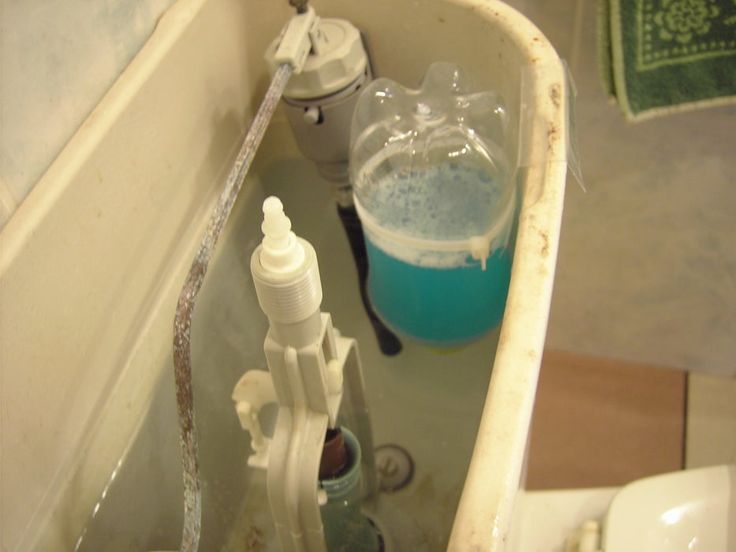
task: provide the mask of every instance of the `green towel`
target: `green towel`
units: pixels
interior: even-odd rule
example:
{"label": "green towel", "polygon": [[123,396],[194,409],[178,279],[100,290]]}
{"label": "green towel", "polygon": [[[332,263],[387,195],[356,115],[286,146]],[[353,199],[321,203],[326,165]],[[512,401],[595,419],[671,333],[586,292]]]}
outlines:
{"label": "green towel", "polygon": [[697,108],[736,102],[736,0],[599,0],[599,68],[606,90],[619,103],[628,120],[638,120],[657,115]]}

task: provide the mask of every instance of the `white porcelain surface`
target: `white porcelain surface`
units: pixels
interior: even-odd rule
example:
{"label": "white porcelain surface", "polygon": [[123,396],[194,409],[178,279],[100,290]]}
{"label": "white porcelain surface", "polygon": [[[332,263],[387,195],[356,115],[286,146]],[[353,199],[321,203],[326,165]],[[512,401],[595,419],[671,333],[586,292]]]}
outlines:
{"label": "white porcelain surface", "polygon": [[736,549],[736,466],[720,466],[672,473],[637,481],[623,488],[613,501],[605,521],[603,547],[606,552],[731,552]]}
{"label": "white porcelain surface", "polygon": [[613,498],[620,488],[613,487],[608,488],[568,489],[546,491],[523,491],[517,499],[517,510],[507,552],[567,552],[565,548],[566,540],[578,530],[586,520],[601,520],[605,515]]}

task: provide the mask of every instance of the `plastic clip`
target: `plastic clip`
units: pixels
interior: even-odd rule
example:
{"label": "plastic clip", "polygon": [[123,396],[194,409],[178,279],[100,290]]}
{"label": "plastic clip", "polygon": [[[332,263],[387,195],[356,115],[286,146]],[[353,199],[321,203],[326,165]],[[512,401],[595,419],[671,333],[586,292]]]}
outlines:
{"label": "plastic clip", "polygon": [[309,7],[306,12],[293,16],[282,31],[279,44],[275,54],[274,59],[277,65],[288,63],[298,75],[302,70],[311,51],[318,55],[325,47],[325,38],[319,27],[320,19],[316,14],[313,8]]}
{"label": "plastic clip", "polygon": [[260,423],[259,414],[262,407],[270,403],[275,403],[277,399],[272,379],[270,373],[262,370],[252,370],[245,373],[237,383],[231,397],[236,403],[236,411],[242,428],[251,434],[251,446],[255,452],[248,459],[248,466],[264,469],[268,467],[268,457],[271,439],[265,436]]}

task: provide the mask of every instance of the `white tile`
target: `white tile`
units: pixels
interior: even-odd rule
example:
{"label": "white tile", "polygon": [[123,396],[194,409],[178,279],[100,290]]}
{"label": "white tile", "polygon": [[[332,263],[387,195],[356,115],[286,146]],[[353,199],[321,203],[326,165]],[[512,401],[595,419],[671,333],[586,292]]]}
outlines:
{"label": "white tile", "polygon": [[689,375],[687,429],[686,436],[686,468],[693,468],[727,463],[736,464],[736,378],[726,378],[695,374]]}

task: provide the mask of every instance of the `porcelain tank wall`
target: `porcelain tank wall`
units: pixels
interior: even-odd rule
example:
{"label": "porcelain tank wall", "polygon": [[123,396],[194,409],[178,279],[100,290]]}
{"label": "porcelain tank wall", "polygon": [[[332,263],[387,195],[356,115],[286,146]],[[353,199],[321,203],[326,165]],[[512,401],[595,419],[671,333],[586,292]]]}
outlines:
{"label": "porcelain tank wall", "polygon": [[81,0],[34,0],[22,1],[2,0],[0,4],[0,63],[2,67],[0,82],[0,101],[3,131],[0,135],[0,228],[4,224],[78,128],[151,34],[159,17],[175,0],[104,0],[92,2]]}
{"label": "porcelain tank wall", "polygon": [[[59,532],[69,531],[69,520],[86,519],[94,504],[86,499],[100,492],[145,412],[160,371],[171,363],[171,329],[176,296],[219,185],[267,81],[261,53],[289,14],[288,5],[268,11],[269,0],[180,0],[159,20],[156,31],[142,48],[149,55],[136,57],[67,144],[0,233],[0,495],[0,543],[3,550],[20,550],[54,511],[60,495],[67,490],[77,497],[61,515]],[[94,449],[91,462],[79,469],[79,454]],[[114,420],[115,432],[97,432],[106,420]],[[256,32],[246,32],[248,23],[260,17],[261,24]],[[155,104],[155,118],[144,108]]]}

